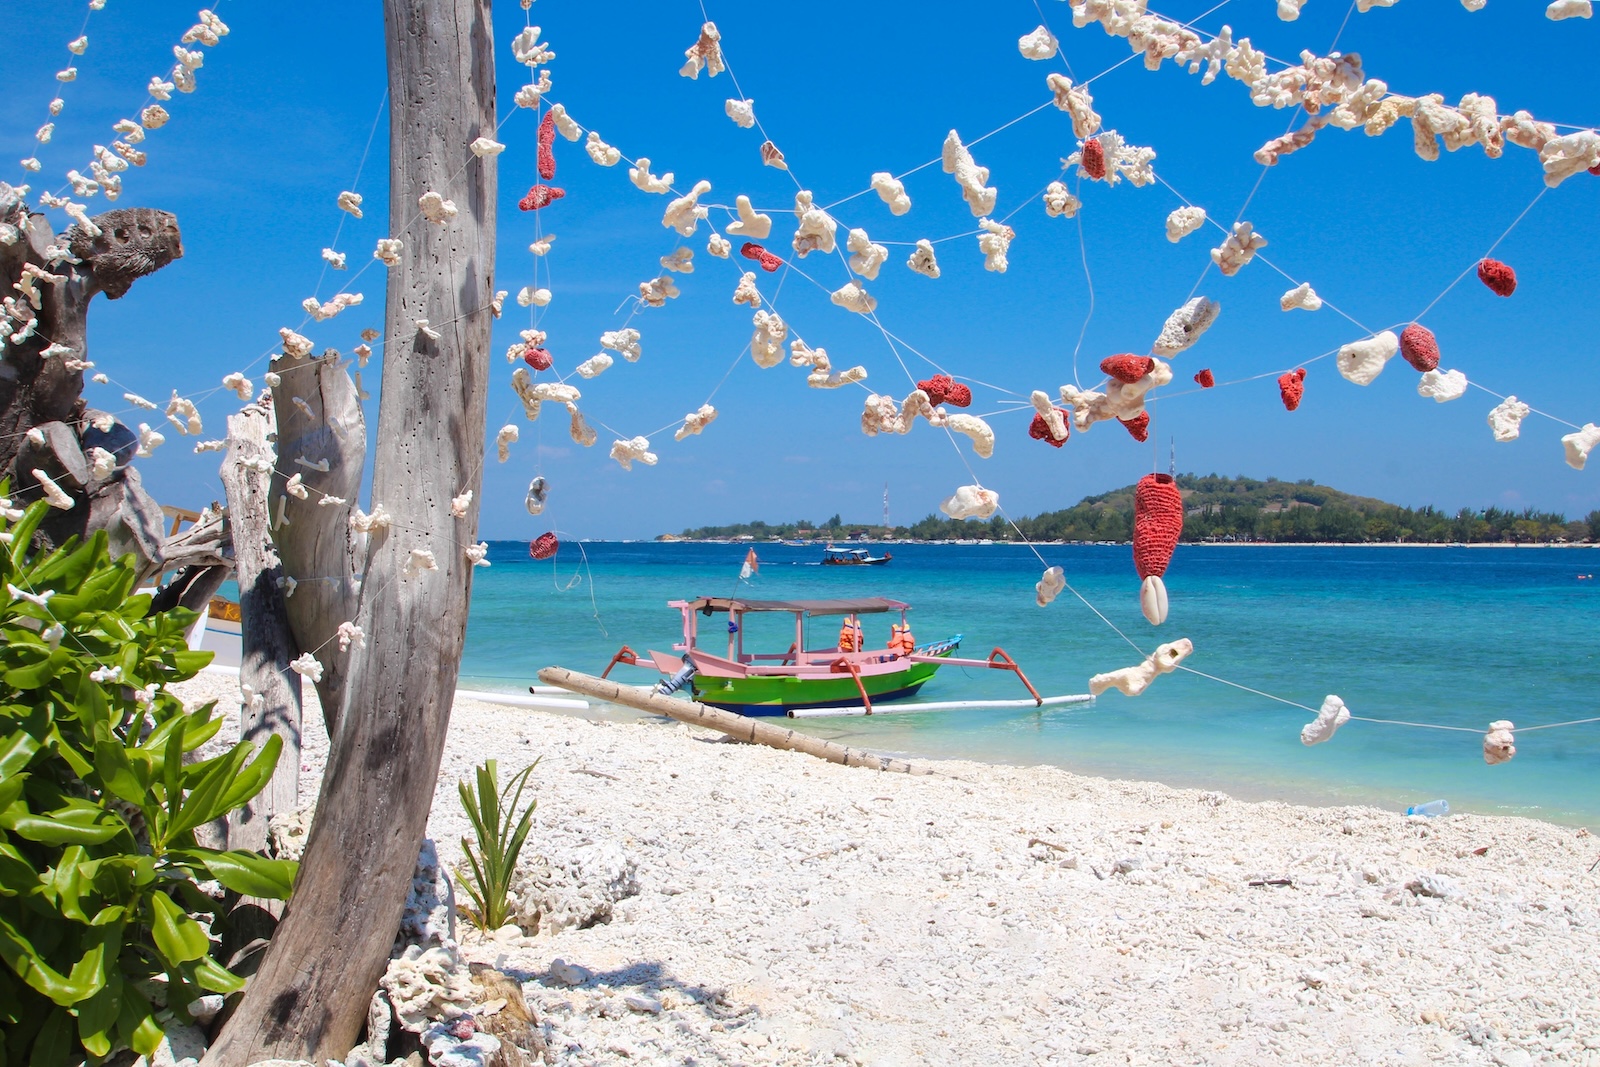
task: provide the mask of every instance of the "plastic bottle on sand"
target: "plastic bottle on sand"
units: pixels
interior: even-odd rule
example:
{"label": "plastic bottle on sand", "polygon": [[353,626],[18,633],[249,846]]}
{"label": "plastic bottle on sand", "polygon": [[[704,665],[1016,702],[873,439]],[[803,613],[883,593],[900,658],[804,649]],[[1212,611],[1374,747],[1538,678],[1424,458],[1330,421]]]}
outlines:
{"label": "plastic bottle on sand", "polygon": [[1443,799],[1438,799],[1410,807],[1406,811],[1407,816],[1417,815],[1431,817],[1449,814],[1450,809],[1448,801]]}

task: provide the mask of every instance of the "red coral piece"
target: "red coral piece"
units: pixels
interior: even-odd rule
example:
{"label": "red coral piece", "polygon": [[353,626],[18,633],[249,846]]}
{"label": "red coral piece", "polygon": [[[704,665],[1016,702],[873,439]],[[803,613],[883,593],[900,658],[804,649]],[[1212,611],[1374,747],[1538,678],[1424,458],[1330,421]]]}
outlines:
{"label": "red coral piece", "polygon": [[1135,512],[1133,536],[1133,554],[1136,570],[1141,580],[1151,576],[1163,576],[1182,532],[1184,516],[1184,505],[1181,493],[1170,474],[1149,474],[1140,480],[1135,489]]}
{"label": "red coral piece", "polygon": [[538,347],[530,347],[525,350],[523,357],[524,361],[536,371],[541,371],[550,369],[554,363],[551,355],[546,349]]}
{"label": "red coral piece", "polygon": [[1595,175],[1600,176],[1600,164],[1597,165],[1588,169],[1588,173]]}
{"label": "red coral piece", "polygon": [[519,201],[519,209],[523,211],[536,211],[555,201],[563,198],[566,194],[564,189],[548,186],[541,184],[536,184],[530,188],[526,196]]}
{"label": "red coral piece", "polygon": [[1103,180],[1106,175],[1106,164],[1103,147],[1097,139],[1092,139],[1084,142],[1081,153],[1081,165],[1085,174],[1093,180]]}
{"label": "red coral piece", "polygon": [[944,402],[954,407],[963,408],[970,406],[972,399],[971,389],[963,383],[952,383],[946,391]]}
{"label": "red coral piece", "polygon": [[1100,363],[1101,372],[1124,383],[1132,384],[1137,382],[1154,369],[1154,358],[1127,354],[1109,356]]}
{"label": "red coral piece", "polygon": [[931,404],[935,406],[943,404],[955,384],[949,375],[939,374],[927,380],[920,381],[916,383],[918,389],[926,393]]}
{"label": "red coral piece", "polygon": [[1139,442],[1144,442],[1148,440],[1148,429],[1150,418],[1148,412],[1142,412],[1133,419],[1119,419],[1134,439]]}
{"label": "red coral piece", "polygon": [[1400,350],[1403,357],[1417,370],[1421,372],[1431,371],[1437,368],[1440,362],[1440,353],[1437,341],[1432,332],[1422,325],[1414,323],[1403,329],[1400,339]]}
{"label": "red coral piece", "polygon": [[537,151],[537,170],[541,178],[547,181],[553,179],[556,174],[556,163],[552,146],[540,144]]}
{"label": "red coral piece", "polygon": [[745,242],[741,249],[741,255],[745,258],[758,261],[763,270],[769,273],[775,272],[784,262],[781,258],[767,250],[762,246],[753,242]]}
{"label": "red coral piece", "polygon": [[[1042,440],[1053,447],[1060,448],[1066,441],[1067,437],[1057,440],[1054,436],[1042,413],[1035,413],[1028,432],[1031,439]],[[1071,414],[1063,409],[1055,409],[1062,415],[1064,427],[1070,438]]]}
{"label": "red coral piece", "polygon": [[1278,383],[1282,400],[1286,410],[1292,412],[1297,409],[1304,395],[1304,381],[1307,373],[1303,367],[1283,375],[1278,378]]}
{"label": "red coral piece", "polygon": [[1499,261],[1487,258],[1480,261],[1477,272],[1480,279],[1484,284],[1499,296],[1508,297],[1512,295],[1517,285],[1516,274],[1510,266]]}
{"label": "red coral piece", "polygon": [[529,551],[530,557],[536,560],[542,560],[547,559],[555,555],[559,547],[559,542],[554,532],[545,532],[530,543]]}
{"label": "red coral piece", "polygon": [[537,135],[537,143],[541,148],[553,145],[556,135],[556,128],[553,110],[548,110],[542,115]]}
{"label": "red coral piece", "polygon": [[1194,375],[1194,381],[1204,389],[1209,389],[1214,387],[1215,383],[1214,377],[1212,372],[1208,367]]}
{"label": "red coral piece", "polygon": [[463,1041],[471,1039],[477,1030],[475,1019],[470,1015],[462,1015],[448,1025],[448,1031],[451,1036]]}

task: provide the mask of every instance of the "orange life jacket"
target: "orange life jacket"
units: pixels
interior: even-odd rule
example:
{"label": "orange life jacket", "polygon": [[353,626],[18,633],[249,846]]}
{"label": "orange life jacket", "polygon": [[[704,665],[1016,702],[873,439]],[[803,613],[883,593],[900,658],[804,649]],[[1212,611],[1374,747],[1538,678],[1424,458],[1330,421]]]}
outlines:
{"label": "orange life jacket", "polygon": [[888,647],[891,652],[904,656],[908,656],[914,651],[915,645],[909,625],[905,623],[892,624]]}
{"label": "orange life jacket", "polygon": [[847,616],[841,627],[838,644],[840,652],[855,652],[861,650],[863,639],[862,630],[858,620],[853,616]]}

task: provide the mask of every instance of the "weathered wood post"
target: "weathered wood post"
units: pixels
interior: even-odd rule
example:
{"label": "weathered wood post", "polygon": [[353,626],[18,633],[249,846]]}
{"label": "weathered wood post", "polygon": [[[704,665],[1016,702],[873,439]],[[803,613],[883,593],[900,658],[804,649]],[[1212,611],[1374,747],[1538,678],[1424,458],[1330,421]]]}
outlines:
{"label": "weathered wood post", "polygon": [[302,681],[288,666],[298,653],[288,625],[279,580],[284,574],[270,534],[270,488],[275,455],[267,440],[275,428],[271,402],[250,404],[228,420],[228,448],[220,471],[228,501],[240,598],[242,641],[240,675],[241,690],[250,694],[241,707],[241,738],[261,746],[273,733],[282,736],[284,746],[272,778],[265,790],[229,816],[228,847],[264,851],[267,841],[267,822],[271,815],[290,812],[297,807],[302,725]]}
{"label": "weathered wood post", "polygon": [[[464,548],[475,539],[488,381],[496,191],[494,159],[476,160],[466,148],[476,137],[496,132],[491,0],[385,0],[391,109],[391,234],[404,240],[403,262],[389,274],[387,326],[372,503],[392,515],[392,524],[369,537],[359,619],[369,647],[351,653],[343,705],[294,897],[240,1005],[204,1059],[207,1067],[233,1067],[273,1058],[321,1061],[343,1057],[355,1042],[391,947],[425,828],[441,757],[465,631],[471,572]],[[430,190],[454,201],[459,213],[441,226],[422,220],[417,201]],[[431,551],[438,570],[407,571],[414,550]],[[475,498],[463,518],[451,517],[450,500],[470,488]],[[414,325],[419,317],[431,321],[444,337],[429,341]]]}

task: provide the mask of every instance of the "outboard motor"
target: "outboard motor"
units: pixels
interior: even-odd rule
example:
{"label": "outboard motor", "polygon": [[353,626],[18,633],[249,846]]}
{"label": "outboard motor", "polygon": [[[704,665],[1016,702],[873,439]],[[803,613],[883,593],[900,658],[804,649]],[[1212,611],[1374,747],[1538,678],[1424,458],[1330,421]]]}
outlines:
{"label": "outboard motor", "polygon": [[697,672],[696,668],[686,655],[683,667],[671,677],[663,680],[654,687],[654,692],[659,695],[666,696],[674,693],[688,685]]}

